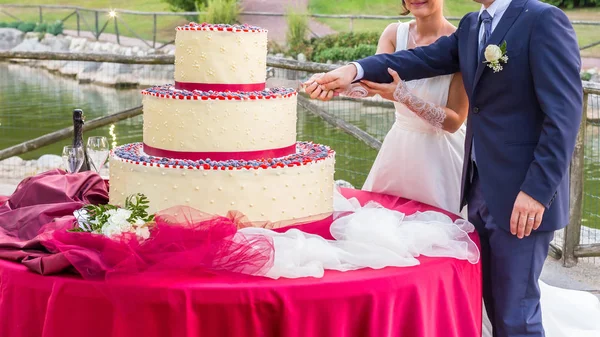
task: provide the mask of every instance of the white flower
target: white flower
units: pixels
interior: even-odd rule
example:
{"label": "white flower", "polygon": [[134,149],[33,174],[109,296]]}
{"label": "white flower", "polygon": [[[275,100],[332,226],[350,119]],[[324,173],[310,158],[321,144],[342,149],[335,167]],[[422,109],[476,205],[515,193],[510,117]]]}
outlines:
{"label": "white flower", "polygon": [[503,53],[500,47],[496,45],[488,45],[485,50],[484,55],[487,62],[491,63],[495,63],[499,61],[503,56]]}
{"label": "white flower", "polygon": [[123,234],[120,226],[116,224],[105,224],[102,228],[102,234],[110,238]]}
{"label": "white flower", "polygon": [[146,222],[142,219],[138,217],[138,218],[135,219],[134,225],[138,226],[142,226],[146,224]]}
{"label": "white flower", "polygon": [[135,234],[145,240],[149,238],[150,236],[150,232],[148,227],[144,226],[142,227],[137,227],[135,230]]}
{"label": "white flower", "polygon": [[82,208],[73,212],[73,214],[77,221],[78,225],[78,227],[85,231],[89,231],[91,230],[89,217],[90,218],[89,214],[86,210]]}

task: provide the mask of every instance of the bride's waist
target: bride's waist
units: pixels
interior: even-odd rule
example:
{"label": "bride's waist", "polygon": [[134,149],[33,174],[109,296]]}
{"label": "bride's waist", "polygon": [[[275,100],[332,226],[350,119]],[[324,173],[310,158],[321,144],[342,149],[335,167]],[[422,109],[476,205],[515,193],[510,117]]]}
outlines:
{"label": "bride's waist", "polygon": [[420,132],[425,133],[438,133],[440,130],[434,127],[423,120],[416,116],[412,117],[404,116],[396,112],[395,117],[395,121],[393,127],[399,128],[405,130]]}

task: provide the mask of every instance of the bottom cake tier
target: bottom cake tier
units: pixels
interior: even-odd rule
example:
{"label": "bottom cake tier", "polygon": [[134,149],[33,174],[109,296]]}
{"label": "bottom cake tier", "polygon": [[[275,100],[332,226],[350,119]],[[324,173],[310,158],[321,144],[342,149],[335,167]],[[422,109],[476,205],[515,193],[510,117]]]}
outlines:
{"label": "bottom cake tier", "polygon": [[335,152],[326,146],[310,143],[298,142],[296,154],[284,157],[249,161],[238,160],[220,161],[205,160],[191,161],[149,156],[143,153],[143,143],[128,144],[115,148],[110,157],[110,204],[123,206],[128,195],[142,193],[149,198],[149,211],[154,212],[176,206],[188,206],[210,214],[226,215],[230,210],[242,212],[251,221],[269,221],[276,222],[285,220],[322,218],[331,215],[333,208],[333,197]]}

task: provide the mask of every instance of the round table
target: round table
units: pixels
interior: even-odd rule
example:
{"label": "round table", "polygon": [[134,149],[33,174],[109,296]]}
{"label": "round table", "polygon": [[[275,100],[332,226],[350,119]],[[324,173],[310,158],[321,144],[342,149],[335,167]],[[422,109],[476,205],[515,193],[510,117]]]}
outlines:
{"label": "round table", "polygon": [[[408,337],[480,337],[482,328],[481,265],[449,258],[433,258],[421,257],[419,266],[402,268],[368,269],[346,272],[327,271],[323,278],[281,279],[277,280],[243,275],[196,276],[192,275],[173,275],[142,284],[131,278],[108,282],[85,281],[76,276],[42,276],[31,272],[23,265],[0,260],[0,337],[120,337],[141,336],[145,337],[206,336],[224,337],[231,336],[340,337],[344,336],[371,337],[397,336]],[[386,206],[409,214],[418,210],[431,210],[428,206],[402,199],[345,189],[344,195],[357,197],[360,201],[375,200]],[[477,236],[472,234],[473,241],[478,242]]]}

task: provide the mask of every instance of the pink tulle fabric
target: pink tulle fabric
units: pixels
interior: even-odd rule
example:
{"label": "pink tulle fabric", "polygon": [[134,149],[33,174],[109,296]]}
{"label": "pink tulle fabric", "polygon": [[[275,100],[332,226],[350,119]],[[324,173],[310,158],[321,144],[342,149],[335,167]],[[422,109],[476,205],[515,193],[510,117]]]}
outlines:
{"label": "pink tulle fabric", "polygon": [[237,232],[238,225],[234,222],[234,218],[210,215],[185,206],[178,206],[157,213],[150,238],[141,242],[132,234],[110,239],[102,235],[70,232],[63,228],[55,231],[44,244],[51,251],[61,252],[75,269],[86,279],[97,280],[106,280],[121,276],[170,274],[175,273],[198,274],[237,273],[252,275],[264,275],[272,266],[274,254],[273,240],[264,236],[246,236]]}

